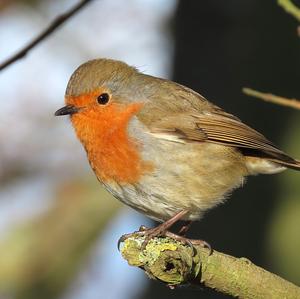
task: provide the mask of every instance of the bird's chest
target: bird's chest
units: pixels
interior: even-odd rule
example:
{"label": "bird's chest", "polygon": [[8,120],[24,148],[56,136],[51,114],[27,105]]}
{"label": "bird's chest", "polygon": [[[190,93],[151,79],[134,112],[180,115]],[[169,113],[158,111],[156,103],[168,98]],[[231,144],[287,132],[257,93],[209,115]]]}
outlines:
{"label": "bird's chest", "polygon": [[[241,184],[244,176],[243,163],[232,149],[217,145],[205,143],[197,144],[184,144],[158,139],[147,133],[145,128],[132,123],[128,131],[118,132],[114,135],[94,142],[95,148],[87,148],[90,162],[98,178],[113,195],[126,204],[156,220],[165,220],[184,209],[190,212],[186,220],[191,220],[199,218],[203,212],[220,202],[229,191]],[[129,137],[134,135],[134,139]]]}
{"label": "bird's chest", "polygon": [[112,132],[108,133],[96,134],[92,140],[94,141],[86,145],[86,149],[89,161],[93,169],[99,180],[106,184],[111,184],[116,183],[122,185],[138,183],[142,176],[147,172],[151,171],[151,163],[144,161],[141,155],[141,148],[137,141],[131,138],[123,128],[117,128]]}
{"label": "bird's chest", "polygon": [[76,132],[78,138],[79,138],[86,150],[90,164],[100,181],[107,184],[114,182],[121,184],[132,184],[138,182],[144,173],[151,171],[151,166],[148,162],[143,160],[140,153],[140,146],[137,140],[128,134],[128,125],[142,107],[142,103],[134,103],[127,105],[121,105],[114,102],[104,108],[93,111],[88,114],[84,111],[72,116],[71,120]]}

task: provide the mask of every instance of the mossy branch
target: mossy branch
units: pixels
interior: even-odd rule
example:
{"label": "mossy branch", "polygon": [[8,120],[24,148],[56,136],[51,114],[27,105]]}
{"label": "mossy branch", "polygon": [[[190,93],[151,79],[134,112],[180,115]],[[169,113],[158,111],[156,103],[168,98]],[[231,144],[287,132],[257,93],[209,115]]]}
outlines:
{"label": "mossy branch", "polygon": [[170,286],[186,284],[194,284],[211,288],[218,291],[239,298],[250,299],[261,299],[265,298],[280,299],[293,299],[300,298],[300,288],[293,284],[255,265],[247,259],[243,258],[237,258],[215,251],[209,256],[209,250],[200,246],[195,246],[195,252],[189,247],[168,238],[155,238],[148,243],[145,250],[141,250],[141,245],[144,239],[138,235],[125,240],[122,246],[121,251],[123,258],[127,260],[130,265],[142,268],[150,278],[159,280]]}

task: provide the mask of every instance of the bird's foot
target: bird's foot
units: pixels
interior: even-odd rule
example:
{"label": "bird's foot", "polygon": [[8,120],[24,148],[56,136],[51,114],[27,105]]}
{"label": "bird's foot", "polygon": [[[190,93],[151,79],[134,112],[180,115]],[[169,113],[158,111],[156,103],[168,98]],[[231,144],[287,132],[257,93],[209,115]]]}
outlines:
{"label": "bird's foot", "polygon": [[142,250],[144,250],[151,239],[155,237],[161,236],[165,236],[166,232],[164,229],[164,226],[160,225],[154,228],[149,228],[143,225],[141,226],[140,226],[139,230],[132,233],[122,235],[119,239],[118,242],[118,249],[120,248],[120,244],[130,237],[134,237],[138,236],[146,238],[142,244]]}
{"label": "bird's foot", "polygon": [[120,252],[120,247],[121,243],[122,243],[126,240],[132,237],[139,236],[143,236],[144,234],[142,233],[150,229],[143,225],[141,225],[138,231],[135,231],[135,232],[122,235],[118,240],[117,247]]}
{"label": "bird's foot", "polygon": [[194,245],[201,246],[205,248],[209,249],[209,255],[211,255],[212,251],[210,244],[203,240],[191,239],[178,235],[167,230],[165,228],[163,225],[160,225],[154,228],[148,228],[144,226],[141,226],[138,231],[128,234],[124,234],[118,241],[118,249],[120,248],[120,244],[130,237],[139,236],[144,237],[145,239],[142,244],[141,249],[144,250],[151,239],[157,237],[161,236],[162,237],[167,237],[179,242],[190,247],[195,254],[195,250]]}
{"label": "bird's foot", "polygon": [[211,255],[213,251],[213,250],[209,243],[203,240],[197,239],[190,239],[180,235],[175,234],[167,230],[164,236],[165,236],[189,246],[192,248],[194,248],[194,246],[200,246],[209,250],[209,255]]}

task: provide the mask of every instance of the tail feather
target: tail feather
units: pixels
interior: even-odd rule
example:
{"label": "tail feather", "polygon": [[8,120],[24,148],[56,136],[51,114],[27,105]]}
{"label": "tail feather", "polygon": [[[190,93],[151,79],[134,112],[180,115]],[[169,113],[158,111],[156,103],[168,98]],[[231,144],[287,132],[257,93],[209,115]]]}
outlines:
{"label": "tail feather", "polygon": [[[295,159],[291,157],[285,153],[279,150],[275,152],[249,149],[243,149],[241,148],[242,153],[247,157],[261,158],[261,159],[269,161],[281,166],[292,169],[300,171],[300,160]],[[280,171],[279,168],[278,171]]]}
{"label": "tail feather", "polygon": [[300,161],[298,160],[291,159],[293,160],[291,161],[284,161],[282,160],[268,159],[279,164],[288,168],[300,171]]}

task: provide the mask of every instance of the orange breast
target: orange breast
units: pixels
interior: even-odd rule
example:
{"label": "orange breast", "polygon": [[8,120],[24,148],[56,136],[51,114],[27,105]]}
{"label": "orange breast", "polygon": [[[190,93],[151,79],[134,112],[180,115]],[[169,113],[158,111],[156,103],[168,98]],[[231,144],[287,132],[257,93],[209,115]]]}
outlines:
{"label": "orange breast", "polygon": [[135,183],[139,181],[141,176],[153,169],[151,163],[142,159],[141,154],[141,145],[136,140],[129,136],[127,130],[129,121],[142,107],[142,103],[136,103],[125,106],[125,107],[115,103],[111,103],[101,111],[98,110],[79,113],[72,116],[72,122],[75,128],[77,135],[83,144],[87,152],[90,163],[98,178],[104,182],[115,181],[120,184]]}

